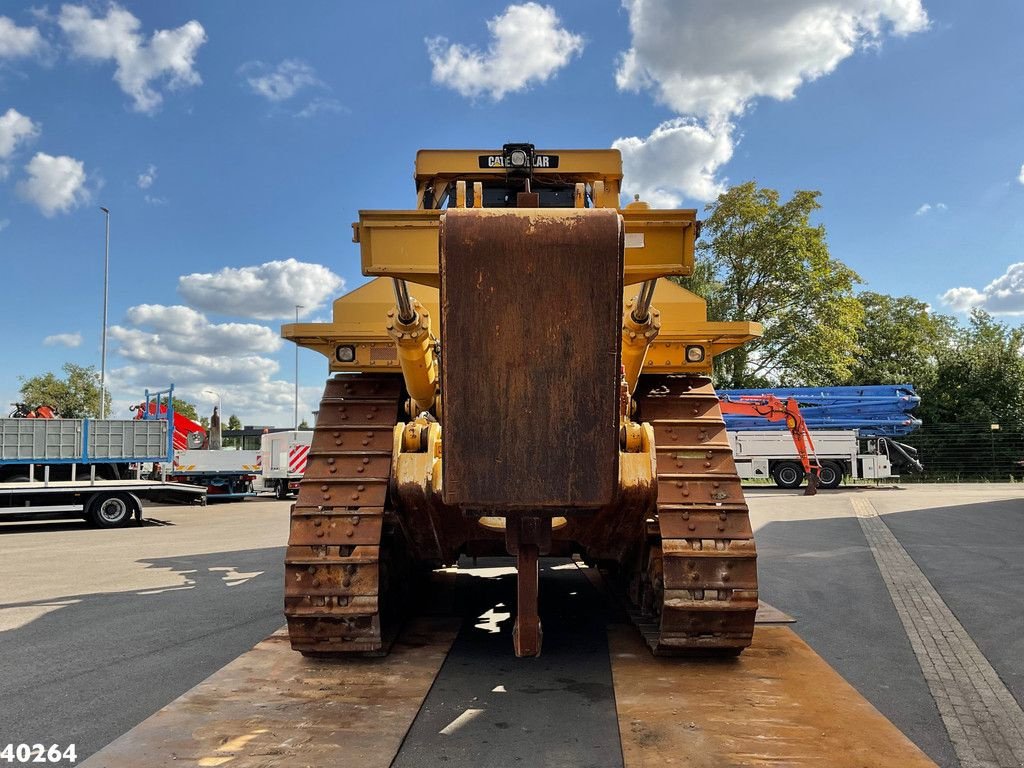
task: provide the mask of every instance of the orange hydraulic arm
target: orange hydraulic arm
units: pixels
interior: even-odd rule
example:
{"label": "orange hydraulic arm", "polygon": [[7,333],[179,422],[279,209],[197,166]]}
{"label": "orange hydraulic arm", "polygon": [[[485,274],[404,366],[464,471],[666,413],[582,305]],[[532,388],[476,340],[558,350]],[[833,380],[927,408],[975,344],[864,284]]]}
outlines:
{"label": "orange hydraulic arm", "polygon": [[804,495],[816,495],[820,468],[810,433],[800,411],[797,400],[789,398],[784,401],[772,395],[766,395],[743,396],[738,400],[720,399],[721,411],[725,413],[759,416],[771,422],[784,421],[791,434],[804,470],[808,477],[808,484]]}

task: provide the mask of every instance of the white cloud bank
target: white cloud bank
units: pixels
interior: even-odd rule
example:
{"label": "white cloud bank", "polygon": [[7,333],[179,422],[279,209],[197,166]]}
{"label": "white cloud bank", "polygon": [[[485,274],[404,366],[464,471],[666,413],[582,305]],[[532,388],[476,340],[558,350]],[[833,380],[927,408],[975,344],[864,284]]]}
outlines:
{"label": "white cloud bank", "polygon": [[76,348],[80,346],[82,342],[82,335],[78,332],[73,333],[62,333],[46,336],[43,341],[43,346],[62,346],[70,348]]}
{"label": "white cloud bank", "polygon": [[86,186],[87,176],[82,162],[69,156],[52,156],[39,151],[25,167],[27,178],[16,184],[16,191],[23,199],[36,205],[46,217],[53,217],[56,213],[67,212],[90,199],[90,193]]}
{"label": "white cloud bank", "polygon": [[509,5],[503,13],[489,20],[487,26],[492,39],[487,51],[452,43],[442,36],[425,39],[432,64],[432,78],[435,83],[451,88],[467,98],[488,94],[497,102],[507,94],[523,90],[535,82],[544,83],[584,49],[583,38],[564,29],[554,9],[534,2],[518,5]]}
{"label": "white cloud bank", "polygon": [[291,258],[240,268],[226,267],[215,273],[193,273],[179,278],[178,292],[190,305],[207,311],[262,320],[294,318],[295,305],[303,305],[300,316],[308,316],[327,300],[332,299],[344,288],[344,281],[324,265],[301,262]]}
{"label": "white cloud bank", "polygon": [[1018,175],[1018,180],[1023,186],[1024,184],[1024,164],[1022,164]]}
{"label": "white cloud bank", "polygon": [[46,49],[46,45],[37,27],[19,27],[10,17],[0,16],[0,59],[9,59],[29,57],[41,53]]}
{"label": "white cloud bank", "polygon": [[[131,307],[126,314],[125,323],[112,326],[109,334],[115,345],[114,350],[128,364],[111,371],[111,378],[126,397],[146,387],[161,387],[173,382],[177,394],[193,402],[215,402],[217,398],[204,391],[211,388],[221,396],[226,414],[237,413],[248,423],[291,424],[294,401],[294,382],[274,378],[280,371],[280,364],[269,355],[279,351],[284,343],[275,330],[261,324],[228,322],[215,323],[191,307],[144,304]],[[315,407],[317,393],[302,390],[301,413],[307,413]]]}
{"label": "white cloud bank", "polygon": [[95,16],[88,6],[63,5],[57,21],[70,43],[73,55],[88,59],[117,62],[114,78],[124,93],[131,97],[135,111],[152,114],[161,104],[164,96],[154,88],[154,82],[165,80],[170,90],[201,84],[201,77],[193,66],[199,49],[206,41],[205,30],[198,21],[192,20],[175,29],[155,30],[147,41],[140,32],[141,22],[133,14],[115,3],[110,3],[105,16]]}
{"label": "white cloud bank", "polygon": [[1004,274],[991,282],[980,291],[972,287],[955,287],[942,294],[941,299],[944,304],[957,311],[966,312],[978,308],[995,315],[1024,315],[1024,261],[1010,265]]}
{"label": "white cloud bank", "polygon": [[670,120],[658,126],[648,138],[622,137],[612,145],[623,151],[626,191],[660,203],[678,204],[686,197],[707,201],[725,189],[717,171],[731,158],[735,121],[756,98],[793,99],[799,86],[833,72],[840,63],[860,49],[878,46],[886,35],[901,37],[926,29],[929,20],[920,0],[788,0],[784,3],[752,3],[747,0],[720,0],[712,4],[691,0],[625,0],[632,40],[630,49],[621,55],[616,76],[618,88],[632,92],[647,91],[686,120]]}

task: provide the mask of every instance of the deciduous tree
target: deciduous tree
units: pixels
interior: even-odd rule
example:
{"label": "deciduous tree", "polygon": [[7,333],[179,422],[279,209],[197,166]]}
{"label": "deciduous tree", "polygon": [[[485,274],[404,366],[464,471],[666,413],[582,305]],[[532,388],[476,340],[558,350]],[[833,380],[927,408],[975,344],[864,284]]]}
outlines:
{"label": "deciduous tree", "polygon": [[763,324],[764,336],[716,359],[715,378],[719,386],[752,387],[780,384],[789,386],[834,384],[848,379],[854,366],[857,335],[864,314],[853,288],[861,280],[853,270],[830,256],[824,226],[810,223],[811,215],[821,208],[816,191],[796,191],[790,200],[780,203],[779,193],[750,181],[728,190],[707,206],[703,240],[699,243],[696,274],[683,284],[707,299],[709,320],[751,320]]}
{"label": "deciduous tree", "polygon": [[[65,375],[63,379],[52,372],[32,377],[18,377],[21,384],[20,391],[23,401],[32,408],[47,404],[55,409],[62,418],[75,418],[98,417],[100,409],[100,376],[93,366],[82,366],[71,363],[66,363],[61,367]],[[105,413],[110,416],[111,398],[108,390],[105,394]]]}
{"label": "deciduous tree", "polygon": [[858,294],[864,309],[864,320],[858,332],[856,358],[846,383],[854,385],[889,384],[910,383],[923,390],[934,386],[939,357],[948,350],[958,331],[956,318],[931,312],[927,304],[910,296],[896,297],[868,291]]}

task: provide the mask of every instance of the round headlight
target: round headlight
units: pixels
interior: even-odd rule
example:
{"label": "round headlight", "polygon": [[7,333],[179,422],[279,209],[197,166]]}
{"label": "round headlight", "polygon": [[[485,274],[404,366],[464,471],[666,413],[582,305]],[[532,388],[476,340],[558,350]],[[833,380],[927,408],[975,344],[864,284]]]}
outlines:
{"label": "round headlight", "polygon": [[346,363],[352,363],[355,359],[355,347],[351,345],[339,345],[336,349],[336,358],[339,362]]}
{"label": "round headlight", "polygon": [[510,162],[513,167],[525,167],[527,162],[527,156],[525,152],[521,150],[514,150],[510,156]]}
{"label": "round headlight", "polygon": [[692,346],[687,346],[685,352],[687,362],[694,363],[698,363],[703,361],[705,357],[705,352],[703,347],[698,345],[694,345]]}

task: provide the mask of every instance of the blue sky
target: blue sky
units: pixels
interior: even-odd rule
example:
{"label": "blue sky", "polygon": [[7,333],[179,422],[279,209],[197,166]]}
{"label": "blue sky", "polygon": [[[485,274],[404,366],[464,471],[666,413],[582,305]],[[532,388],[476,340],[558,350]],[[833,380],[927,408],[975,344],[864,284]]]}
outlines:
{"label": "blue sky", "polygon": [[[919,297],[945,312],[982,306],[1016,323],[1024,309],[1024,88],[1024,58],[1019,41],[1024,5],[1012,2],[973,4],[927,0],[788,0],[772,3],[629,0],[624,3],[431,2],[396,4],[228,2],[0,3],[0,258],[6,277],[0,316],[8,341],[0,355],[0,403],[16,399],[17,377],[56,369],[65,361],[99,365],[103,243],[103,205],[111,209],[111,279],[108,372],[117,408],[170,381],[207,411],[219,391],[227,411],[250,423],[290,423],[294,350],[276,337],[298,302],[306,319],[327,318],[331,299],[362,282],[349,225],[360,208],[412,206],[412,160],[419,147],[483,147],[524,140],[546,147],[621,147],[626,161],[626,187],[657,204],[699,208],[727,185],[752,179],[780,190],[819,189],[832,253],[858,271],[870,290]],[[326,370],[322,357],[302,351],[301,412],[315,408]]]}

